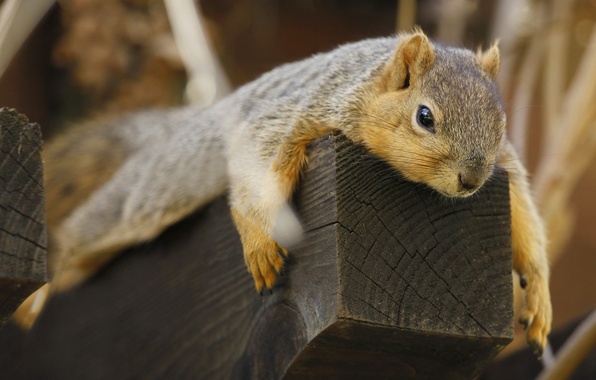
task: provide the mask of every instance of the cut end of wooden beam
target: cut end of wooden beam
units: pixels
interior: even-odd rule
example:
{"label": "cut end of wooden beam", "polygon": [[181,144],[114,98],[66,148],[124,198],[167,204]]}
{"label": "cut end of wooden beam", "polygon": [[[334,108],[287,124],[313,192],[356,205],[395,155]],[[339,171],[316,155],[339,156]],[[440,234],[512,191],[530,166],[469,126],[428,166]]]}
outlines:
{"label": "cut end of wooden beam", "polygon": [[[297,204],[307,206],[300,210],[309,231],[316,229],[316,225],[333,226],[337,259],[337,313],[332,323],[309,343],[288,369],[289,378],[299,378],[315,368],[330,377],[338,375],[333,371],[357,370],[353,365],[368,352],[373,355],[364,371],[374,367],[378,374],[402,373],[405,378],[412,374],[424,377],[470,377],[476,374],[513,339],[513,320],[509,192],[507,175],[497,174],[473,197],[462,199],[446,199],[428,187],[404,180],[388,166],[342,136],[335,136],[319,141],[313,150],[311,162],[301,187],[308,190],[298,195]],[[321,187],[327,189],[327,183],[332,184],[334,192],[327,192],[328,199],[308,193]],[[363,372],[361,378],[371,374]]]}
{"label": "cut end of wooden beam", "polygon": [[9,108],[0,108],[0,290],[0,320],[4,322],[27,296],[46,281],[46,247],[47,243],[43,179],[43,169],[40,155],[42,142],[40,127],[36,124],[30,123],[26,117]]}

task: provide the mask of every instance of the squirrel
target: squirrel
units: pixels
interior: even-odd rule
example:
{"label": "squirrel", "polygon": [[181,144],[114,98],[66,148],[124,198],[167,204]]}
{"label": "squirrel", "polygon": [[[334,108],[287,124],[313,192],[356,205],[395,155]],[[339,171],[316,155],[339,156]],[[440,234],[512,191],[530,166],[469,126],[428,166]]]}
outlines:
{"label": "squirrel", "polygon": [[31,326],[49,294],[64,291],[88,279],[126,247],[155,238],[162,231],[228,190],[232,217],[240,235],[245,261],[258,292],[272,288],[288,254],[286,247],[300,235],[300,224],[288,204],[307,158],[307,144],[335,129],[388,163],[408,180],[427,185],[446,197],[467,197],[477,191],[498,167],[509,172],[510,190],[513,268],[519,275],[526,297],[519,321],[526,326],[528,343],[539,356],[544,351],[551,325],[552,313],[548,283],[549,275],[544,227],[530,194],[526,172],[505,135],[506,115],[495,81],[499,67],[499,45],[475,52],[431,42],[423,32],[417,29],[410,33],[347,44],[330,51],[274,69],[207,108],[185,107],[171,110],[147,111],[116,119],[94,122],[72,130],[44,148],[52,281],[30,296],[14,314],[14,318],[25,330]]}

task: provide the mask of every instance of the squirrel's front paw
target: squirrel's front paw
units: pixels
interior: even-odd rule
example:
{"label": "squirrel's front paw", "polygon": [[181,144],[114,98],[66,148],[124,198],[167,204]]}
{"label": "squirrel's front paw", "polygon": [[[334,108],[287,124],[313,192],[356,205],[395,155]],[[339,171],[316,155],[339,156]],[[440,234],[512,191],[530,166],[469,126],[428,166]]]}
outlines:
{"label": "squirrel's front paw", "polygon": [[281,256],[287,256],[287,250],[265,233],[261,231],[256,231],[242,239],[244,251],[244,256],[247,267],[253,277],[257,291],[262,294],[264,286],[271,291],[274,285],[278,275],[282,269],[284,264],[284,258]]}
{"label": "squirrel's front paw", "polygon": [[248,271],[252,274],[257,291],[262,294],[264,286],[271,291],[274,285],[278,275],[284,266],[284,256],[287,256],[287,250],[279,244],[266,232],[260,226],[261,224],[254,222],[259,219],[253,217],[252,221],[248,219],[234,208],[232,208],[232,215],[241,239],[245,261]]}
{"label": "squirrel's front paw", "polygon": [[548,334],[550,333],[552,318],[552,308],[547,283],[538,279],[529,278],[522,276],[521,281],[523,287],[525,287],[525,303],[521,310],[519,322],[525,326],[527,342],[537,356],[541,356],[546,346]]}

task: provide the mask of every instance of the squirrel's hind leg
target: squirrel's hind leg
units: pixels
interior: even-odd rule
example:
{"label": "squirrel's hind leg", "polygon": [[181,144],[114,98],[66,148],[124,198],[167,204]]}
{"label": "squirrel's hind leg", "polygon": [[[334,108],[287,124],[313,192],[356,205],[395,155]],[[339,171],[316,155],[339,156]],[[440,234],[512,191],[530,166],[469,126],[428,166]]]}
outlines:
{"label": "squirrel's hind leg", "polygon": [[[226,169],[226,161],[220,144],[204,144],[194,147],[195,154],[182,157],[189,162],[184,162],[176,155],[161,157],[148,150],[130,158],[111,180],[97,191],[60,224],[53,235],[58,257],[51,286],[52,292],[66,290],[82,282],[94,274],[124,249],[136,244],[154,239],[165,229],[188,215],[224,192],[227,186]],[[170,176],[176,179],[171,181]]]}

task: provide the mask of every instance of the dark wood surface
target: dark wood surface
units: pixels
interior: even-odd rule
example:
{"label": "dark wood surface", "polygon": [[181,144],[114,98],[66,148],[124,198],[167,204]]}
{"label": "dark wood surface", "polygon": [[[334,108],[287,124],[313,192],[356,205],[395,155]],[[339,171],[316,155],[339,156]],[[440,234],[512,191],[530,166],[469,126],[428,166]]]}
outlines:
{"label": "dark wood surface", "polygon": [[43,170],[40,154],[42,141],[39,126],[28,122],[27,118],[8,108],[0,108],[0,325],[5,321],[28,294],[45,282],[46,268],[46,236],[43,185]]}
{"label": "dark wood surface", "polygon": [[270,295],[258,296],[244,265],[240,244],[223,197],[166,231],[158,239],[130,249],[95,277],[77,289],[53,298],[27,337],[9,323],[0,332],[0,371],[16,376],[47,379],[118,378],[250,378],[261,379],[294,378],[471,378],[511,339],[513,334],[508,184],[505,176],[496,176],[475,196],[462,200],[447,200],[424,186],[405,181],[389,168],[341,136],[327,136],[314,144],[310,162],[294,201],[307,232],[302,243],[291,249],[286,271]]}

